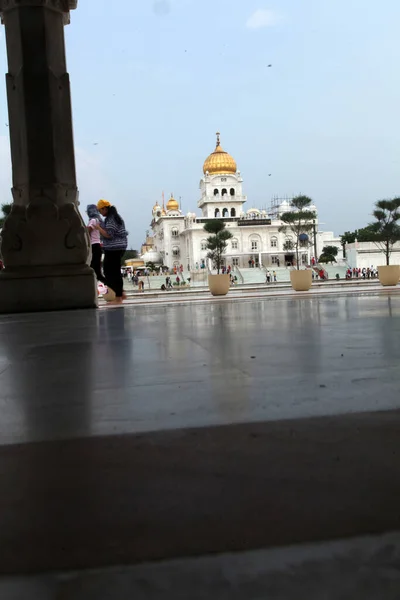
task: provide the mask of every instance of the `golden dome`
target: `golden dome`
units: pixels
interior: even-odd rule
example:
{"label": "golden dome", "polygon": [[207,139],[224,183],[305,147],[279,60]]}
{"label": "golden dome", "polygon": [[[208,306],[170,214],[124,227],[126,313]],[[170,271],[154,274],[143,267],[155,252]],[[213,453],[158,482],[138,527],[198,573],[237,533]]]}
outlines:
{"label": "golden dome", "polygon": [[232,156],[223,150],[220,144],[220,134],[221,133],[217,132],[217,141],[215,150],[205,161],[203,166],[203,170],[204,174],[208,173],[212,175],[217,174],[237,173],[237,167],[236,162]]}
{"label": "golden dome", "polygon": [[167,210],[167,211],[178,210],[179,210],[179,204],[176,199],[174,199],[172,195],[171,193],[171,197],[166,206]]}

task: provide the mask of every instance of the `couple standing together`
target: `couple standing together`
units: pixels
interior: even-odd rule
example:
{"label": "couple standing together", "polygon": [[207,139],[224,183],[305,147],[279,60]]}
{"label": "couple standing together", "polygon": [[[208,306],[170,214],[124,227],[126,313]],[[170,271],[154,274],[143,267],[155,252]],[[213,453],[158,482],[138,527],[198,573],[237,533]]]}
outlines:
{"label": "couple standing together", "polygon": [[[90,237],[92,250],[92,256],[91,267],[95,272],[98,280],[104,283],[109,288],[114,291],[116,296],[115,303],[121,303],[125,297],[123,290],[123,280],[121,272],[121,261],[127,247],[127,240],[128,232],[126,231],[124,222],[114,206],[106,200],[100,200],[97,205],[92,204],[87,206],[87,214],[89,218],[88,229]],[[104,276],[101,269],[101,262],[102,250],[104,254],[103,268]],[[105,219],[101,220],[100,214]]]}

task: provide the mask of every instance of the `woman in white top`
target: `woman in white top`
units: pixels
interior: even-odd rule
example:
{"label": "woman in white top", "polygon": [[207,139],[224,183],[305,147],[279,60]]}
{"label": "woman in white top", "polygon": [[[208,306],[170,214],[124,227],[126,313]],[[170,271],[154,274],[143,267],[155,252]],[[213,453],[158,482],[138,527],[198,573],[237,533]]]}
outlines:
{"label": "woman in white top", "polygon": [[101,271],[101,261],[102,253],[100,237],[100,233],[97,226],[100,224],[100,216],[96,205],[92,204],[87,206],[87,210],[86,211],[89,218],[89,222],[87,227],[89,232],[91,244],[92,252],[91,268],[95,271],[98,281],[104,282],[104,278]]}

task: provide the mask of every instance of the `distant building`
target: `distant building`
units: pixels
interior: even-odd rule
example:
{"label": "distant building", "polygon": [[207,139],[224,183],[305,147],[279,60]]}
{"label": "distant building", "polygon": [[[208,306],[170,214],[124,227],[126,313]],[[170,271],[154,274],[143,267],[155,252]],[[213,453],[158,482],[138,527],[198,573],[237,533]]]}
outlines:
{"label": "distant building", "polygon": [[146,236],[145,241],[142,245],[140,254],[143,255],[147,252],[153,251],[154,249],[154,237],[150,235],[149,231],[146,231]]}
{"label": "distant building", "polygon": [[[347,264],[352,268],[374,267],[381,266],[386,264],[386,256],[380,247],[373,242],[359,242],[355,242],[350,244],[346,244],[345,248]],[[390,259],[390,264],[400,264],[400,242],[396,242],[393,247],[393,250]]]}
{"label": "distant building", "polygon": [[[253,261],[256,266],[282,266],[295,261],[295,252],[286,250],[286,242],[294,242],[293,235],[278,232],[282,223],[280,219],[281,214],[289,209],[290,199],[275,200],[268,211],[255,208],[246,209],[247,196],[243,194],[243,180],[233,157],[222,149],[218,133],[216,147],[205,161],[203,167],[203,176],[200,182],[200,198],[197,204],[202,213],[199,217],[192,211],[185,215],[181,212],[179,204],[172,195],[166,206],[156,203],[152,210],[153,254],[154,262],[162,263],[170,268],[183,264],[185,269],[193,270],[206,264],[206,245],[207,234],[203,228],[208,219],[223,219],[234,237],[229,241],[225,257],[226,265],[246,267]],[[321,254],[324,245],[335,245],[341,248],[340,239],[331,232],[318,232],[318,217],[315,222],[317,257]],[[310,245],[306,244],[300,253],[301,264],[309,264],[314,254],[314,244]],[[311,206],[312,210],[317,211],[316,206]]]}

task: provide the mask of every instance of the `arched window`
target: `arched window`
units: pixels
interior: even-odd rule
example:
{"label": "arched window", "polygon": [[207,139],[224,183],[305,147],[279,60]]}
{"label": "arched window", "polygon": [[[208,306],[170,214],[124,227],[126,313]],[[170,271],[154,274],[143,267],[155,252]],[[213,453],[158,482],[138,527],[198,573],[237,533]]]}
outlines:
{"label": "arched window", "polygon": [[207,250],[207,242],[206,240],[202,240],[201,243],[201,250],[203,251]]}
{"label": "arched window", "polygon": [[219,208],[216,208],[215,211],[215,217],[218,218],[220,217],[220,212]]}
{"label": "arched window", "polygon": [[233,238],[231,243],[232,245],[232,250],[238,250],[238,240],[234,238]]}
{"label": "arched window", "polygon": [[176,237],[175,238],[179,236],[179,232],[178,228],[175,227],[171,229],[171,233],[172,237]]}
{"label": "arched window", "polygon": [[227,190],[228,189],[224,188],[222,190],[222,196],[225,196],[227,194]]}
{"label": "arched window", "polygon": [[227,217],[229,216],[229,212],[227,208],[224,208],[222,212],[222,217]]}
{"label": "arched window", "polygon": [[214,189],[214,196],[220,195],[219,194],[219,190],[218,189]]}
{"label": "arched window", "polygon": [[236,217],[236,210],[237,209],[233,208],[231,210],[231,217]]}
{"label": "arched window", "polygon": [[254,234],[250,236],[249,240],[250,250],[253,252],[258,252],[262,250],[261,245],[261,239],[259,235],[258,234]]}
{"label": "arched window", "polygon": [[276,237],[272,237],[271,240],[271,247],[273,248],[277,248],[278,246],[278,239]]}
{"label": "arched window", "polygon": [[236,189],[232,188],[230,190],[230,195],[233,196],[235,195],[235,190]]}
{"label": "arched window", "polygon": [[175,246],[172,249],[172,253],[174,257],[178,257],[180,255],[180,251],[179,247]]}

